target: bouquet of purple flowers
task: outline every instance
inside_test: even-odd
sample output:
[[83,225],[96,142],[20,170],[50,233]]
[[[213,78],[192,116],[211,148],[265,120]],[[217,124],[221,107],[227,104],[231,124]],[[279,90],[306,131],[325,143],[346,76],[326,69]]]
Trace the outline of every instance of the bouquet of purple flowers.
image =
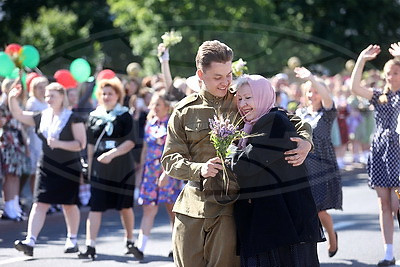
[[[226,119],[221,115],[214,115],[213,119],[209,119],[209,124],[211,129],[210,134],[210,138],[211,142],[216,150],[217,156],[221,159],[223,168],[222,179],[223,177],[223,184],[226,188],[226,192],[228,192],[229,186],[229,181],[226,166],[225,160],[232,152],[233,143],[239,139],[253,137],[261,135],[259,134],[254,134],[250,135],[243,131],[238,128],[242,120],[243,119],[239,119],[234,125],[230,120],[228,115]],[[233,120],[236,121],[237,113]]]

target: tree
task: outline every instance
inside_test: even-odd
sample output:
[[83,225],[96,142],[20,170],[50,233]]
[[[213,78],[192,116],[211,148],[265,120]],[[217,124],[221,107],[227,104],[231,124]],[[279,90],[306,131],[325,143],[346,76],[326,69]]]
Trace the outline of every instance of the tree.
[[[248,63],[250,71],[269,75],[281,70],[291,56],[298,56],[305,65],[324,64],[334,73],[341,71],[346,60],[352,58],[370,42],[378,42],[384,46],[399,40],[398,19],[400,12],[398,1],[390,0],[374,0],[366,2],[361,0],[337,1],[315,0],[251,0],[247,1],[235,0],[230,1],[216,0],[209,1],[191,0],[172,1],[162,0],[107,0],[111,13],[115,16],[114,25],[132,33],[130,39],[135,54],[143,56],[145,67],[149,73],[157,70],[157,63],[154,52],[161,34],[172,28],[181,31],[184,38],[183,42],[172,49],[173,54],[171,62],[173,72],[191,76],[194,67],[193,61],[198,45],[206,39],[216,38],[229,44],[234,50],[237,56],[245,59]],[[220,18],[228,18],[221,22]]]
[[[34,45],[40,52],[41,56],[40,69],[47,74],[54,73],[55,70],[62,68],[68,68],[71,61],[77,57],[85,57],[92,65],[96,64],[96,58],[102,53],[101,48],[101,44],[95,40],[89,40],[91,35],[111,29],[115,29],[112,23],[112,18],[108,11],[109,8],[105,0],[92,1],[62,0],[38,0],[34,1],[26,0],[18,0],[14,1],[4,1],[0,2],[0,29],[2,33],[0,36],[0,44],[4,47],[8,44],[13,42],[17,43]],[[83,44],[68,45],[80,40],[88,39],[89,41]],[[80,50],[78,53],[72,50]]]
[[[179,1],[157,0],[107,0],[89,1],[67,0],[24,0],[0,1],[0,43],[3,47],[10,42],[30,42],[44,50],[39,52],[49,54],[62,43],[73,41],[80,37],[103,32],[112,29],[122,29],[119,33],[122,39],[129,35],[129,44],[136,59],[141,61],[147,74],[153,73],[159,70],[156,54],[156,48],[162,34],[172,29],[181,31],[184,39],[181,43],[171,49],[171,68],[174,75],[190,76],[195,71],[194,56],[200,43],[208,39],[218,39],[230,45],[235,50],[235,59],[240,57],[247,61],[250,72],[271,75],[281,70],[291,56],[298,56],[305,66],[320,64],[329,68],[332,74],[341,71],[346,61],[354,57],[370,43],[380,44],[384,52],[374,63],[380,68],[390,55],[385,52],[391,43],[400,41],[399,0],[359,0],[337,1],[315,0],[250,0],[246,1],[238,0],[183,0]],[[114,49],[103,42],[105,57],[110,58],[108,67],[123,70],[125,62],[132,59],[131,51],[121,51],[120,46]],[[64,35],[53,16],[68,24]],[[93,49],[80,51],[87,54],[93,53]]]
[[[302,24],[299,18],[294,17],[289,21],[282,21],[278,15],[274,15],[276,6],[270,1],[255,0],[249,1],[233,0],[228,3],[222,0],[208,1],[194,1],[190,0],[174,1],[156,0],[152,1],[142,0],[133,1],[127,0],[107,0],[110,7],[110,12],[115,16],[114,25],[132,33],[130,39],[134,53],[144,57],[143,64],[148,73],[154,73],[158,68],[155,49],[161,40],[159,36],[173,28],[182,32],[183,42],[172,48],[173,56],[171,63],[173,72],[188,76],[194,73],[194,57],[199,44],[206,39],[218,39],[225,42],[231,46],[239,57],[244,57],[248,62],[250,70],[262,73],[273,72],[276,66],[272,62],[276,61],[278,57],[271,56],[272,50],[276,37],[272,36],[269,32],[253,23],[261,23],[268,25],[279,25],[290,27],[297,27]],[[228,21],[221,21],[220,18],[228,18]],[[291,56],[281,60],[280,64]]]
[[381,68],[390,57],[387,51],[391,43],[400,41],[400,23],[399,19],[400,11],[400,1],[394,0],[377,0],[367,1],[357,0],[337,1],[315,0],[297,1],[299,0],[282,1],[274,0],[281,3],[279,11],[283,11],[288,8],[285,5],[299,6],[302,14],[304,22],[312,24],[312,30],[310,34],[339,45],[357,54],[371,43],[381,45],[382,49],[382,55],[375,60],[374,64]]
[[51,8],[41,7],[39,10],[39,17],[35,20],[29,17],[23,20],[22,26],[20,43],[25,44],[31,44],[41,51],[45,54],[49,54],[53,52],[53,49],[72,40],[89,36],[89,25],[78,26],[78,18],[76,14],[70,11],[60,10],[57,8]]

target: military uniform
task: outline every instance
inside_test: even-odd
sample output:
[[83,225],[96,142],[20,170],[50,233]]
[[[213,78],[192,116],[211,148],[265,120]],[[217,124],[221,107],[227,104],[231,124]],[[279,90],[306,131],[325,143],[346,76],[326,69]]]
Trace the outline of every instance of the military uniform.
[[[190,95],[179,102],[169,120],[167,137],[163,155],[161,161],[166,173],[175,178],[189,181],[183,189],[175,203],[173,210],[176,214],[173,235],[174,259],[176,266],[240,266],[239,257],[236,256],[236,234],[233,216],[233,203],[222,205],[208,199],[202,189],[203,179],[200,174],[202,165],[210,159],[216,157],[215,149],[211,143],[209,134],[210,130],[209,119],[218,114],[230,117],[232,122],[237,113],[236,102],[232,89],[223,98],[215,97],[204,89],[199,92]],[[302,137],[311,141],[311,129],[308,124],[304,125],[298,117],[290,119]],[[204,179],[205,185],[208,181],[213,178]]]

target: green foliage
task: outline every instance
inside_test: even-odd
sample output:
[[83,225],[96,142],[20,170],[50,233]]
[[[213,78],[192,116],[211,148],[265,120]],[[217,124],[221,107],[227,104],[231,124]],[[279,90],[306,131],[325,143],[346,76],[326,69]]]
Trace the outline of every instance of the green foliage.
[[[398,18],[400,14],[399,1],[385,0],[381,1],[375,0],[365,2],[361,0],[337,1],[315,0],[289,0],[285,1],[275,0],[232,0],[228,2],[223,0],[201,1],[185,0],[177,1],[155,0],[150,1],[140,0],[108,0],[110,11],[115,17],[114,25],[131,31],[130,40],[135,54],[143,56],[150,65],[144,66],[148,74],[159,70],[154,52],[163,32],[173,29],[182,32],[183,41],[171,50],[171,68],[173,74],[184,75],[192,75],[194,71],[194,57],[198,46],[205,40],[214,38],[225,42],[235,50],[235,59],[240,57],[247,61],[250,72],[271,75],[283,69],[291,56],[298,56],[305,65],[320,63],[330,68],[333,73],[341,71],[346,60],[353,57],[370,43],[381,43],[384,49],[390,44],[399,40],[400,34]],[[385,55],[381,60],[386,60]],[[225,23],[221,18],[226,19]]]
[[23,20],[21,35],[21,43],[26,44],[30,44],[36,47],[45,53],[51,53],[53,49],[61,45],[76,39],[89,36],[89,25],[81,26],[77,25],[78,19],[76,14],[70,11],[60,10],[57,8],[51,8],[41,7],[39,10],[39,15],[37,19],[27,18]]
[[[274,36],[265,26],[278,25],[283,28],[290,28],[305,31],[310,31],[312,25],[302,22],[303,17],[298,8],[289,9],[286,21],[281,18],[281,14],[276,14],[277,5],[273,1],[265,0],[255,0],[249,1],[233,0],[228,3],[222,0],[206,1],[196,1],[188,0],[176,1],[154,0],[150,1],[140,0],[135,1],[125,0],[108,0],[107,2],[110,6],[110,12],[115,16],[114,25],[123,28],[131,33],[130,39],[134,55],[144,56],[144,68],[147,74],[159,71],[159,65],[157,61],[155,51],[157,46],[161,41],[161,35],[166,31],[174,29],[182,33],[183,39],[181,43],[170,49],[171,58],[170,65],[173,74],[184,76],[192,76],[195,70],[194,59],[198,47],[204,40],[215,39],[223,41],[233,48],[237,57],[241,57],[248,62],[250,72],[257,72],[267,75],[281,70],[290,56],[297,55],[293,53],[287,54],[291,50],[290,43],[281,45],[278,34]],[[293,52],[299,52],[307,57],[308,61],[319,52],[312,48],[303,46]],[[222,22],[221,18],[229,18]],[[278,42],[279,46],[274,45]]]
[[[112,18],[108,12],[108,6],[105,0],[88,1],[70,0],[19,0],[17,1],[0,1],[0,38],[0,46],[4,47],[10,43],[30,44],[35,46],[39,50],[42,60],[39,66],[46,74],[54,73],[55,70],[62,68],[68,68],[70,63],[74,58],[81,57],[86,57],[91,64],[97,65],[98,62],[104,62],[104,57],[99,50],[93,46],[95,42],[84,44],[80,48],[76,41],[83,40],[93,34],[99,32],[114,29],[112,22]],[[73,52],[78,48],[79,52],[75,53]],[[93,61],[89,60],[92,56],[95,60]]]
[[[382,55],[374,62],[380,68],[389,57],[388,48],[390,44],[400,40],[400,1],[388,0],[356,0],[338,1],[316,0],[230,0],[104,0],[90,1],[68,0],[19,0],[17,1],[0,1],[0,41],[1,47],[12,42],[35,45],[43,57],[50,56],[56,48],[77,39],[110,29],[123,29],[127,34],[135,58],[143,57],[142,65],[147,74],[159,71],[156,49],[163,33],[172,29],[182,32],[183,41],[170,49],[170,62],[172,74],[182,76],[192,76],[195,70],[194,59],[198,46],[205,40],[218,39],[228,44],[235,52],[235,59],[242,58],[246,61],[250,73],[258,73],[268,76],[280,71],[287,65],[288,57],[297,56],[305,66],[319,63],[329,68],[332,73],[341,71],[346,61],[352,58],[369,44],[374,43],[382,45]],[[123,59],[112,48],[105,52],[95,47],[84,51],[90,56],[95,55],[96,61],[107,61],[107,58],[114,58],[107,67],[111,68]]]

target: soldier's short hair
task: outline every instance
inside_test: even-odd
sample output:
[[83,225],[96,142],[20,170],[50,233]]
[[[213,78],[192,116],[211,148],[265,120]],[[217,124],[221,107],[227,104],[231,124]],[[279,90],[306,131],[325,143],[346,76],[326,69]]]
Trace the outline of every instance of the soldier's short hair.
[[227,62],[232,61],[233,57],[233,50],[225,44],[217,40],[211,41],[205,41],[199,48],[196,57],[196,67],[204,71],[209,68],[212,62],[224,63]]

